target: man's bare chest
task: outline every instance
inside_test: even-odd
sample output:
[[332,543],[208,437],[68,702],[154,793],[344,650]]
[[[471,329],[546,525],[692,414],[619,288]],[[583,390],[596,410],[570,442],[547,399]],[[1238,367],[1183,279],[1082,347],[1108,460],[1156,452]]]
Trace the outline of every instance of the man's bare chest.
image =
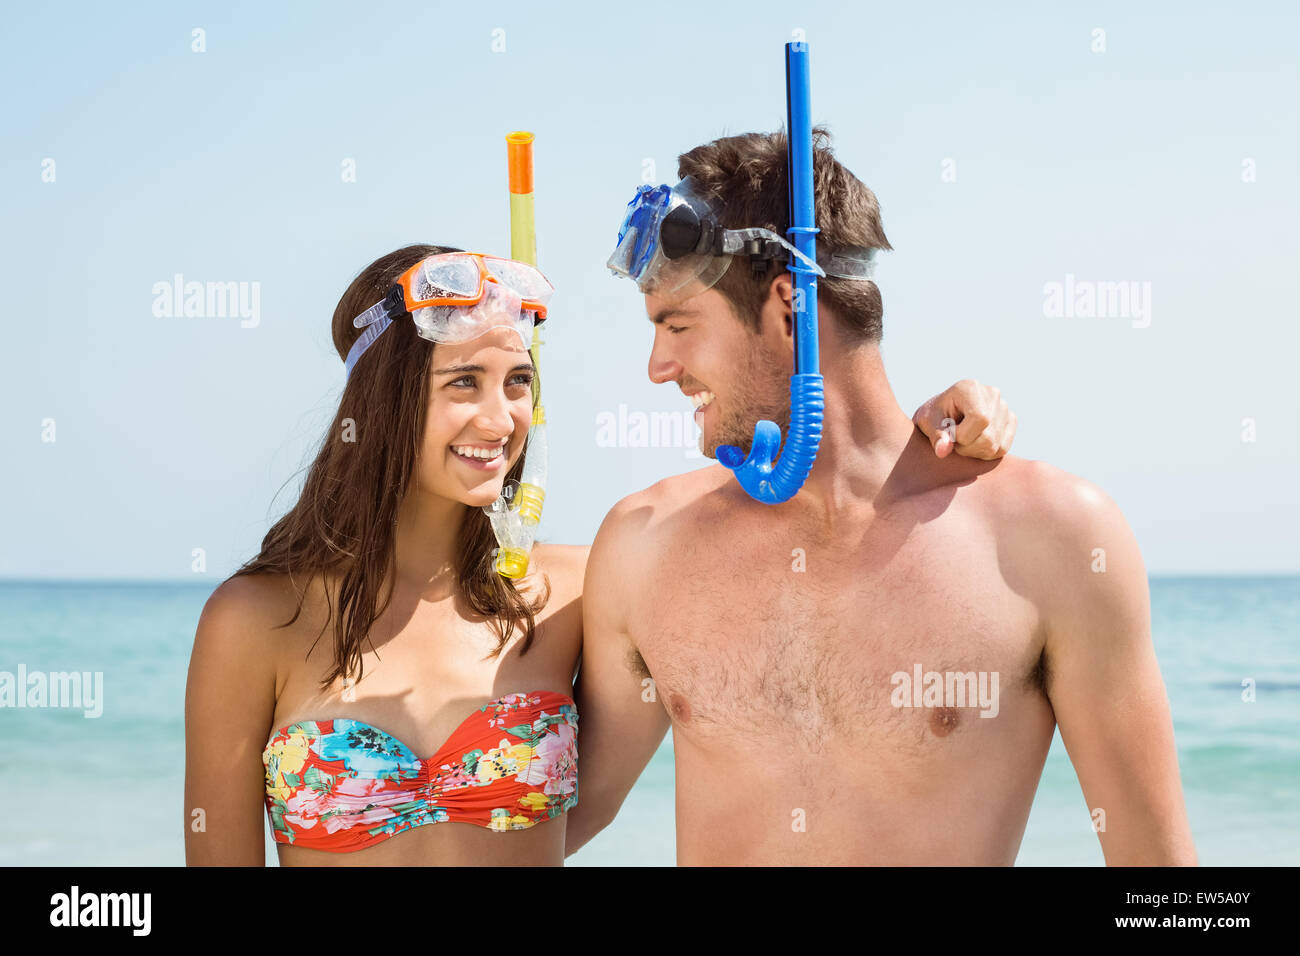
[[965,740],[994,727],[990,719],[1029,697],[1041,702],[1041,643],[1034,607],[1010,587],[998,571],[995,544],[974,535],[922,531],[894,536],[887,547],[819,548],[771,537],[743,542],[713,538],[671,549],[672,558],[656,568],[631,619],[630,634],[674,723],[674,734],[709,748],[757,739],[814,753],[862,744],[875,753],[894,753],[960,733]]

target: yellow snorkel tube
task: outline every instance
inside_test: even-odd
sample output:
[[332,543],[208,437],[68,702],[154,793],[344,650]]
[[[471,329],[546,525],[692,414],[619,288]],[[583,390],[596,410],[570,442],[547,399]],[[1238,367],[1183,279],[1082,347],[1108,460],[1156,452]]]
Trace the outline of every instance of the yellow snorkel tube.
[[[545,411],[541,402],[539,376],[535,375],[533,388],[534,408],[528,439],[525,465],[519,482],[507,481],[498,500],[484,510],[488,515],[499,545],[494,558],[495,570],[505,578],[518,579],[525,577],[529,567],[530,554],[544,505],[548,454]],[[511,258],[536,266],[536,239],[533,182],[533,133],[518,131],[506,135],[507,144],[511,229]],[[538,327],[534,326],[530,352],[535,369],[539,369],[540,337]]]

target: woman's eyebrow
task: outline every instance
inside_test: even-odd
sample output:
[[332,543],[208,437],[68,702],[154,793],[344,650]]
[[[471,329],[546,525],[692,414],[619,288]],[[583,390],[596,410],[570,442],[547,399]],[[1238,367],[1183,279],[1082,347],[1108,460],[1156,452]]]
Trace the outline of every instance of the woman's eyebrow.
[[[487,371],[482,365],[468,364],[462,364],[450,366],[440,369],[435,369],[433,373],[437,375],[450,374],[481,373]],[[520,363],[510,370],[511,372],[526,371],[533,371],[534,366],[530,363]]]
[[460,365],[456,365],[434,370],[434,374],[470,373],[471,372],[484,372],[485,368],[481,365],[465,364]]

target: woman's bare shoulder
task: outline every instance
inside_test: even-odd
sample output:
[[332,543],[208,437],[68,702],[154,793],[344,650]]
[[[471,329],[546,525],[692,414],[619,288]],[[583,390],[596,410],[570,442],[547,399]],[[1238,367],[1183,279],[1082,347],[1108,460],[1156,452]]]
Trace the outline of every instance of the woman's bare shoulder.
[[[274,660],[287,643],[322,616],[323,600],[320,584],[282,574],[258,573],[234,576],[221,583],[207,600],[200,618],[196,636],[196,647],[204,643],[225,653]],[[292,625],[284,627],[296,615],[297,619]],[[300,591],[302,607],[299,613]]]
[[209,597],[204,609],[204,615],[220,619],[226,623],[252,626],[278,618],[285,619],[285,609],[291,615],[298,603],[298,592],[303,586],[301,581],[296,586],[287,574],[255,573],[233,576],[222,582]]
[[539,568],[547,574],[550,579],[553,592],[561,592],[575,596],[581,594],[588,555],[590,550],[590,545],[566,545],[546,543],[534,544],[533,555]]

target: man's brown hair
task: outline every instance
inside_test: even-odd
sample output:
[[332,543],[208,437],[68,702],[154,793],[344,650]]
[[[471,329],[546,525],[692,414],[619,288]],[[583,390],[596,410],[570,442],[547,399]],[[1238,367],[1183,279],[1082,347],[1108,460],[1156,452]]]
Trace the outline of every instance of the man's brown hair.
[[[785,132],[744,134],[716,139],[679,156],[678,178],[691,177],[701,191],[720,200],[719,220],[725,228],[764,227],[787,239],[788,217],[787,138]],[[886,250],[892,249],[883,231],[877,199],[874,193],[834,158],[828,129],[819,126],[813,129],[815,199],[818,253],[855,246]],[[817,280],[819,300],[834,312],[847,341],[879,343],[882,333],[883,303],[875,282],[828,277]],[[763,272],[755,272],[746,258],[739,255],[714,287],[726,298],[741,321],[756,332],[760,308],[767,297],[771,281],[786,270],[787,257],[768,261]]]

